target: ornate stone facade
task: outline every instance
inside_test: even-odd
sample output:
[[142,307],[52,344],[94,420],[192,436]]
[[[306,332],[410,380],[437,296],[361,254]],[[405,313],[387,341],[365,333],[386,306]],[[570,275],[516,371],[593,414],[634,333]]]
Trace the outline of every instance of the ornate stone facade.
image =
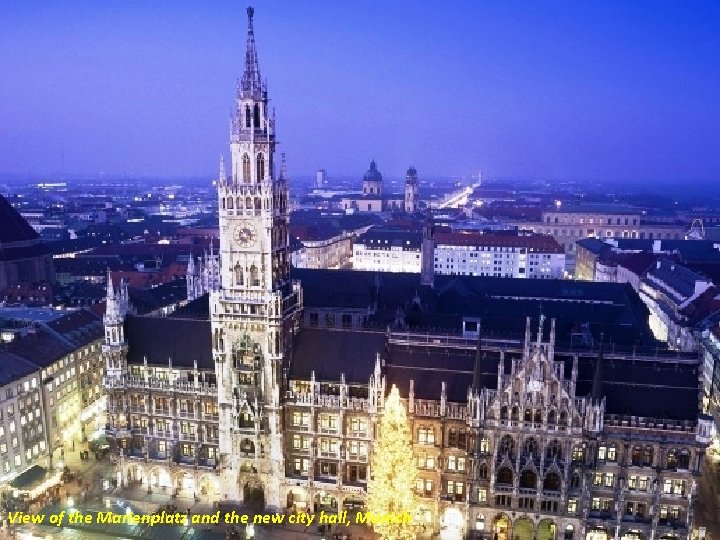
[[[220,223],[219,284],[168,318],[128,316],[126,288],[108,290],[104,353],[108,399],[108,431],[120,450],[119,480],[216,500],[257,501],[270,508],[323,509],[361,508],[364,503],[375,430],[389,386],[398,385],[412,422],[413,450],[419,473],[417,518],[423,525],[423,536],[439,532],[443,538],[482,537],[497,540],[636,538],[690,538],[696,481],[713,422],[699,413],[698,359],[694,357],[614,353],[589,345],[579,350],[564,327],[562,344],[556,345],[556,321],[540,316],[535,332],[528,317],[523,335],[499,339],[481,336],[478,316],[455,335],[360,330],[369,318],[394,326],[381,316],[407,310],[416,317],[464,278],[433,280],[432,259],[424,260],[422,275],[400,275],[387,287],[377,274],[367,303],[362,295],[362,271],[343,274],[343,286],[329,291],[327,282],[306,291],[290,277],[287,225],[287,178],[284,167],[274,175],[275,125],[268,113],[266,84],[260,79],[250,10],[246,63],[232,123],[230,175],[221,162],[218,184]],[[318,311],[308,311],[302,325],[303,295],[323,296],[327,324],[317,325]],[[573,298],[533,289],[553,309],[573,303]],[[574,311],[613,304],[609,299],[593,300],[583,294]],[[466,278],[456,291],[465,301],[479,278]],[[423,241],[432,243],[432,225],[428,222]]]

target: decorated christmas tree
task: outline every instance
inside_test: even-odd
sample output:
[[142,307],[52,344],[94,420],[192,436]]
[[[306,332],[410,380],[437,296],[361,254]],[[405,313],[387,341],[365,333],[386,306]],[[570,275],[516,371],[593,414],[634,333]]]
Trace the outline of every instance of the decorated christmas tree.
[[[400,393],[394,384],[387,398],[379,428],[379,433],[375,440],[371,464],[371,476],[368,487],[368,511],[379,516],[399,516],[403,514],[413,515],[416,507],[415,487],[416,481],[416,471],[413,457],[411,432],[405,409],[400,400]],[[414,540],[416,531],[415,525],[404,520],[398,519],[374,524],[374,529],[382,540]]]

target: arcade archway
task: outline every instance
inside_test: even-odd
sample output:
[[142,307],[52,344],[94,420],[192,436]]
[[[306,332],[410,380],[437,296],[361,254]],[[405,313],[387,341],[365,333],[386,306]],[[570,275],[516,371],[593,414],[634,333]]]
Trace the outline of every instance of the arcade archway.
[[525,517],[520,517],[515,523],[513,527],[513,540],[533,540],[533,535],[534,529],[533,522],[529,519]]
[[463,537],[464,520],[462,512],[456,508],[449,508],[444,512],[441,524],[440,540],[461,540]]
[[538,525],[536,536],[536,540],[556,540],[556,532],[557,532],[555,523],[552,520],[546,519],[541,521]]
[[494,519],[492,530],[493,532],[493,540],[510,540],[510,535],[511,521],[506,515],[502,514]]

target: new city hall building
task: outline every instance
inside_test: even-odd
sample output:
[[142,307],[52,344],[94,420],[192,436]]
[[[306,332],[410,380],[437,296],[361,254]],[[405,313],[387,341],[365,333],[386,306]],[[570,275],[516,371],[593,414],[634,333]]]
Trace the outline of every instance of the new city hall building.
[[118,481],[220,501],[260,502],[273,509],[337,510],[362,508],[365,500],[374,436],[389,388],[398,385],[412,424],[414,458],[418,469],[416,517],[428,535],[438,531],[443,538],[541,539],[690,538],[697,481],[713,422],[700,412],[698,357],[663,351],[648,328],[648,312],[630,286],[618,284],[432,275],[432,225],[426,226],[423,272],[416,274],[291,269],[288,248],[288,181],[284,163],[276,168],[274,119],[269,115],[267,88],[259,73],[250,8],[245,69],[238,88],[230,142],[230,171],[221,163],[218,184],[221,243],[214,277],[192,284],[195,299],[166,318],[130,315],[125,284],[108,284],[104,345],[109,434],[120,452]]

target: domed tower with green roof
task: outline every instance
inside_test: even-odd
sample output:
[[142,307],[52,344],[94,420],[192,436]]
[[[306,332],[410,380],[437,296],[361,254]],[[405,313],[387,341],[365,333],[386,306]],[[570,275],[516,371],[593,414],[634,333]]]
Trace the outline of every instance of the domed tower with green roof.
[[372,160],[369,169],[365,174],[363,178],[363,196],[375,196],[379,198],[382,194],[382,183],[383,181],[382,174],[378,171],[377,166],[374,160]]

